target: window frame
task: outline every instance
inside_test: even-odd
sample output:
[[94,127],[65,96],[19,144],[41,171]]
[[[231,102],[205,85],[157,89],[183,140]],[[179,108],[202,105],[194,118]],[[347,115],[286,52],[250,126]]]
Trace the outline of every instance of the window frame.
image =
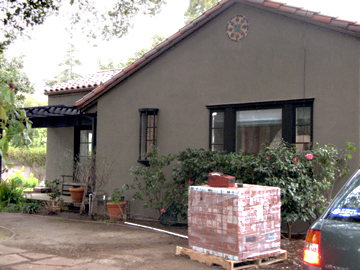
[[[140,114],[139,136],[139,155],[138,162],[147,166],[149,166],[149,161],[147,160],[146,153],[148,153],[148,142],[154,142],[150,145],[155,146],[157,146],[158,130],[158,115],[159,109],[157,108],[141,108],[138,110]],[[150,127],[148,125],[148,117],[150,116],[154,116],[154,120],[153,121],[154,125]],[[153,139],[152,137],[150,141],[148,138],[148,134],[147,130],[150,128],[154,129],[153,130]],[[144,128],[146,129],[144,134]],[[144,122],[145,126],[143,127]],[[145,117],[145,119],[142,118]]]
[[314,97],[309,99],[286,100],[280,101],[260,102],[235,104],[211,105],[206,106],[209,110],[209,149],[212,149],[212,114],[215,112],[224,112],[224,151],[231,152],[236,152],[236,112],[239,111],[252,110],[273,109],[282,108],[282,138],[287,142],[294,144],[296,143],[296,108],[301,107],[310,107],[311,116],[310,117],[310,146],[313,139],[313,109]]
[[92,131],[92,136],[91,147],[92,145],[91,155],[93,156],[95,152],[96,144],[96,136],[94,127],[90,125],[85,125],[87,126],[79,126],[75,127],[74,132],[75,132],[74,139],[74,165],[79,160],[81,140],[81,131],[85,130],[88,131]]

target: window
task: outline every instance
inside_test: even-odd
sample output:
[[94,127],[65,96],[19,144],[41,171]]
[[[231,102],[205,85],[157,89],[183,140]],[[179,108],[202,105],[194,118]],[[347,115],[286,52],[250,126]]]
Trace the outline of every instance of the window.
[[92,130],[80,130],[80,141],[79,154],[79,158],[80,162],[88,160],[92,155],[92,139],[93,135]]
[[146,154],[151,151],[151,147],[157,145],[157,135],[158,113],[159,109],[151,108],[145,108],[139,109],[140,115],[140,129],[139,152],[139,162],[141,163],[148,164]]
[[251,154],[255,154],[259,152],[262,145],[266,143],[271,144],[281,141],[282,135],[282,109],[266,109],[262,110],[256,110],[236,111],[236,152],[238,152],[242,149],[246,153]]
[[224,112],[212,112],[211,117],[211,149],[214,151],[220,151],[224,150]]
[[327,218],[332,219],[341,220],[349,222],[360,222],[360,177],[359,172],[350,180],[348,184],[344,186],[345,188],[341,190],[335,199],[335,204],[334,204],[330,213]]
[[310,149],[311,137],[311,107],[297,107],[296,110],[296,136],[295,143],[298,149],[301,151],[309,150]]
[[312,141],[312,113],[313,99],[307,99],[303,100],[297,100],[255,103],[212,106],[207,106],[210,110],[210,149],[217,151],[224,150],[234,152],[242,151],[247,154],[255,154],[259,152],[264,144],[274,145],[280,142],[282,138],[287,142],[295,144],[300,151],[304,151],[309,149]]
[[92,157],[95,143],[94,139],[92,126],[84,126],[82,127],[77,127],[75,130],[75,160],[81,163],[84,163],[88,161]]

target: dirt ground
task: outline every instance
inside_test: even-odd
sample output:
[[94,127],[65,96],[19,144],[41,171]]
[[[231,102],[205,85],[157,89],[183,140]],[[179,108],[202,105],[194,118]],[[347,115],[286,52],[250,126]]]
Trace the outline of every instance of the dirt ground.
[[[9,229],[16,234],[10,237],[9,232],[0,231],[0,244],[9,247],[24,249],[37,253],[50,254],[67,258],[86,259],[91,259],[119,269],[145,269],[149,270],[156,269],[160,270],[165,269],[181,270],[186,269],[222,269],[217,266],[209,266],[190,260],[187,256],[175,256],[176,246],[187,247],[187,240],[182,238],[150,230],[127,225],[120,223],[111,223],[90,221],[87,217],[72,213],[63,213],[53,216],[32,215],[13,213],[0,213],[0,227]],[[282,249],[288,250],[288,260],[278,263],[262,267],[259,269],[292,269],[301,269],[301,257],[304,243],[302,239],[288,240],[282,239]],[[138,221],[128,220],[131,222],[159,228],[187,236],[187,228],[183,226],[164,226],[155,221]]]

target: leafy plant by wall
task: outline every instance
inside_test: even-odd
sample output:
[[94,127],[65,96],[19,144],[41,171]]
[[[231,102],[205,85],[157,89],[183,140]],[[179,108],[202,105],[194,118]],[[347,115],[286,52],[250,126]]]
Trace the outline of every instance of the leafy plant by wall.
[[22,188],[18,186],[18,185],[13,178],[12,180],[8,182],[4,181],[1,182],[0,187],[0,205],[2,206],[6,206],[10,204],[17,204],[23,201],[23,190]]
[[[298,220],[307,221],[316,217],[322,213],[330,200],[335,181],[349,172],[347,161],[352,158],[350,152],[355,150],[353,143],[347,143],[346,148],[338,150],[334,145],[320,146],[317,142],[309,152],[298,152],[294,146],[282,142],[274,148],[267,146],[256,155],[245,155],[241,153],[231,153],[217,152],[201,149],[186,149],[175,155],[164,156],[159,153],[158,149],[154,149],[148,156],[150,167],[139,166],[131,168],[131,173],[135,175],[134,184],[130,187],[136,190],[133,199],[144,200],[144,206],[156,209],[161,215],[167,206],[171,206],[172,215],[180,215],[185,219],[187,212],[188,187],[192,185],[202,185],[207,184],[208,172],[220,172],[235,176],[238,182],[274,186],[281,188],[282,214],[282,220],[287,223],[290,237],[292,224]],[[172,170],[172,179],[168,179],[166,171]],[[176,165],[172,161],[177,161]]]

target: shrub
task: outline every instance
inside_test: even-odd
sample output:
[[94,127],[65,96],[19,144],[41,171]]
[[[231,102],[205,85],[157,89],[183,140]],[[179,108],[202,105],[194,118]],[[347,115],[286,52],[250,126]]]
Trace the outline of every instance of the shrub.
[[22,169],[19,171],[15,171],[8,176],[7,181],[9,181],[14,180],[17,185],[26,188],[34,188],[38,183],[38,179],[34,177],[34,173],[30,173],[30,177],[26,179],[23,172],[24,168],[23,166]]
[[0,203],[2,206],[6,206],[10,204],[17,204],[23,201],[23,190],[22,188],[18,186],[18,185],[13,178],[12,180],[8,182],[2,181],[0,185]]
[[[188,187],[192,185],[202,185],[207,184],[208,173],[215,171],[235,176],[242,183],[275,186],[281,188],[281,200],[282,204],[281,213],[283,222],[287,223],[290,237],[292,224],[298,220],[308,221],[315,218],[322,213],[331,198],[331,195],[336,179],[350,172],[346,162],[352,157],[349,151],[356,151],[352,143],[348,143],[346,149],[340,151],[333,145],[320,146],[314,143],[313,150],[302,153],[298,152],[295,146],[282,142],[275,147],[266,146],[256,155],[246,155],[242,153],[231,153],[217,152],[201,149],[187,149],[175,155],[162,156],[156,148],[148,155],[149,167],[138,166],[131,169],[132,174],[136,176],[132,188],[137,190],[133,198],[145,201],[144,206],[154,208],[159,211],[170,205],[169,209],[171,215],[180,215],[186,219],[188,199]],[[177,164],[172,167],[172,181],[167,179],[165,171],[169,170],[173,160],[177,160]]]
[[131,168],[131,174],[135,176],[134,180],[134,184],[130,185],[124,185],[124,190],[130,189],[135,190],[133,197],[134,200],[142,200],[144,208],[151,208],[157,210],[160,215],[165,207],[169,197],[172,184],[171,182],[167,180],[166,174],[164,171],[171,163],[175,158],[172,154],[167,156],[159,154],[157,148],[152,148],[152,151],[147,154],[147,157],[149,161],[149,166],[138,166]]

